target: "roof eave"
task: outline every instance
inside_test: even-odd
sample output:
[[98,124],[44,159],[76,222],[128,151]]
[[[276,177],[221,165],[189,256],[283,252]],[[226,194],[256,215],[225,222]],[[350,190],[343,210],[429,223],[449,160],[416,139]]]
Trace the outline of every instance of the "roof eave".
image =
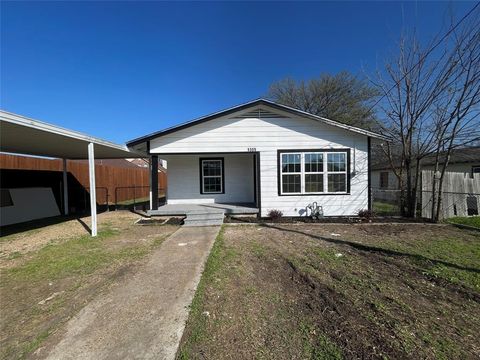
[[380,134],[359,128],[322,117],[316,115],[265,99],[260,98],[217,112],[189,121],[137,138],[131,140],[126,143],[127,147],[132,147],[158,137],[163,136],[176,131],[179,131],[187,127],[193,126],[231,113],[240,111],[246,108],[256,106],[261,104],[308,118],[325,123],[329,125],[337,127],[366,136],[375,138],[386,141],[390,141],[388,138]]

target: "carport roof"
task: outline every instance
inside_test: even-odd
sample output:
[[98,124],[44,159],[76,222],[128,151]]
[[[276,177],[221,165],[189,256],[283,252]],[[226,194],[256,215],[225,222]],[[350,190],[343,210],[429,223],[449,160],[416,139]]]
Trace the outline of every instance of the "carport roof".
[[0,151],[6,152],[59,158],[76,159],[84,159],[88,158],[88,152],[87,147],[89,143],[93,143],[95,151],[95,158],[99,159],[120,158],[132,158],[145,157],[146,154],[131,151],[124,145],[117,144],[85,134],[33,119],[5,111],[0,110]]

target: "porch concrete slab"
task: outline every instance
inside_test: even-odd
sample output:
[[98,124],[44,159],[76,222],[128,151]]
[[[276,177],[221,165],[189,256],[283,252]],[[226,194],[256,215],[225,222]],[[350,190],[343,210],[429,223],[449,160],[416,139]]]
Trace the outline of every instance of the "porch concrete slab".
[[233,204],[211,203],[206,204],[167,204],[159,207],[158,210],[149,210],[147,213],[152,216],[163,216],[184,215],[200,213],[213,213],[236,214],[257,214],[260,210],[252,204]]
[[46,358],[51,360],[64,359],[174,359],[188,316],[188,308],[192,300],[207,258],[221,226],[195,228],[182,227],[167,239],[151,256],[147,263],[132,276],[120,283],[116,284],[108,294],[99,297],[90,303],[68,322],[66,330],[52,350],[46,353]]

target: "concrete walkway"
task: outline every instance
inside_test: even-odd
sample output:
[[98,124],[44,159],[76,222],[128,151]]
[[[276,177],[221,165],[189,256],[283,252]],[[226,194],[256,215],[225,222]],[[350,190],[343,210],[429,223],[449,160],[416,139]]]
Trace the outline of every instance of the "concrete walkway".
[[221,226],[213,227],[182,227],[167,239],[152,255],[147,264],[131,277],[114,287],[110,293],[99,297],[88,305],[76,316],[68,322],[66,332],[55,347],[45,356],[49,359],[174,359],[188,316],[188,307],[191,303],[206,260]]

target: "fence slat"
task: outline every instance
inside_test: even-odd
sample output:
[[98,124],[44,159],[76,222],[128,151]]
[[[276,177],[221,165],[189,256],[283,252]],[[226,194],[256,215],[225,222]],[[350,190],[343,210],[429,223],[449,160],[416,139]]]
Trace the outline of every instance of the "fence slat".
[[[131,200],[135,197],[149,197],[149,169],[140,167],[123,167],[111,165],[106,165],[96,164],[95,167],[97,189],[101,188],[103,192],[97,199],[100,205],[111,204]],[[52,171],[63,171],[63,164],[61,159],[48,159],[5,154],[0,154],[0,169],[6,169]],[[75,177],[78,182],[88,191],[89,184],[88,171],[88,164],[81,161],[67,160],[67,166],[68,172]],[[162,171],[159,175],[159,189],[165,191],[167,184],[167,175]],[[140,189],[135,195],[135,191],[116,191],[117,188],[124,189],[136,187]]]
[[[443,219],[455,216],[464,216],[477,215],[480,208],[480,174],[474,174],[473,178],[471,174],[465,173],[445,172],[442,188],[442,201],[440,213],[440,218]],[[435,175],[433,171],[423,170],[421,174],[422,186],[422,207],[422,217],[427,218],[432,218],[432,208],[433,180]],[[435,193],[438,194],[438,180],[437,182]]]

